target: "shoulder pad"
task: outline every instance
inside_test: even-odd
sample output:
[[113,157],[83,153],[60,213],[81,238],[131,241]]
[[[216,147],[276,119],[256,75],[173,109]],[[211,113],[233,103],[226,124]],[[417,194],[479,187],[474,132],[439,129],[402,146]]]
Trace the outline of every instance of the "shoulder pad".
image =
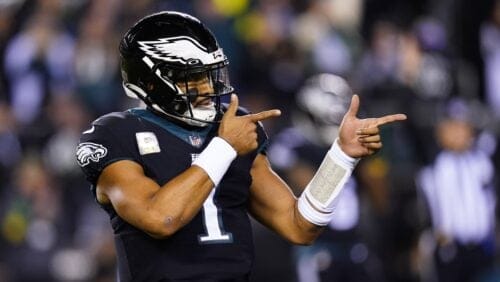
[[124,121],[134,117],[134,116],[129,114],[126,112],[113,112],[102,116],[98,118],[92,122],[93,125],[97,125],[104,126],[114,124],[121,123]]

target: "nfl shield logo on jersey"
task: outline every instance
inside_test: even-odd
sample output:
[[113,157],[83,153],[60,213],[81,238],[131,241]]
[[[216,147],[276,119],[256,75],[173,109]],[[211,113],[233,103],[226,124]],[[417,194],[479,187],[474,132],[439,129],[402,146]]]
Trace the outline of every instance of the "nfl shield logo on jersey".
[[191,135],[190,137],[189,135],[189,140],[191,144],[192,145],[196,147],[200,147],[202,144],[202,138],[199,136],[195,136]]

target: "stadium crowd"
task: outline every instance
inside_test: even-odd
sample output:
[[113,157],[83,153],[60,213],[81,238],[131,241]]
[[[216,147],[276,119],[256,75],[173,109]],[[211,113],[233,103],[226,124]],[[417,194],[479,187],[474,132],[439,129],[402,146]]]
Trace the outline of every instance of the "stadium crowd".
[[[308,77],[321,73],[336,74],[346,79],[351,87],[361,98],[361,117],[399,112],[409,115],[406,122],[383,128],[384,148],[376,155],[360,162],[355,172],[359,202],[359,224],[356,237],[363,248],[350,252],[352,261],[362,265],[372,281],[465,281],[459,270],[474,276],[475,281],[500,281],[500,233],[496,224],[500,218],[496,201],[500,188],[497,177],[500,166],[499,140],[500,136],[500,0],[469,1],[335,0],[39,0],[0,0],[0,281],[115,281],[115,268],[113,238],[105,213],[97,206],[75,158],[75,150],[80,134],[91,121],[103,114],[136,106],[134,101],[123,95],[119,63],[118,43],[126,28],[145,15],[155,11],[176,10],[196,15],[214,32],[230,61],[230,78],[243,104],[253,111],[280,108],[283,116],[264,123],[270,138],[291,124],[293,112],[297,109],[295,95]],[[290,245],[255,223],[256,263],[252,280],[257,281],[298,281]]]

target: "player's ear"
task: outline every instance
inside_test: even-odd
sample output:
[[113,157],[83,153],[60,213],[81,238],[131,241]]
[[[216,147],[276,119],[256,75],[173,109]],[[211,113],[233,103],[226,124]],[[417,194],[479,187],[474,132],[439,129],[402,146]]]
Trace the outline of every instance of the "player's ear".
[[148,91],[153,91],[154,89],[155,88],[153,83],[146,83],[146,87]]

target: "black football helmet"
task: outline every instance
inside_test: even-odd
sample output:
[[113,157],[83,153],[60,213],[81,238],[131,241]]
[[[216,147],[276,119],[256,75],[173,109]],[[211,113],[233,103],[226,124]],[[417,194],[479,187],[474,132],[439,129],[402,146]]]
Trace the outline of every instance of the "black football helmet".
[[[169,11],[165,11],[147,16],[140,20],[126,32],[120,43],[121,67],[124,88],[127,95],[133,98],[139,98],[148,106],[159,113],[194,126],[202,127],[221,120],[222,115],[220,107],[221,96],[233,93],[235,89],[230,85],[227,68],[228,61],[211,31],[197,19],[187,14]],[[189,81],[201,81],[209,84],[210,93],[198,93],[197,88],[189,89],[188,85]],[[212,99],[211,104],[194,108],[191,104],[199,95]]]
[[338,130],[345,114],[349,108],[351,99],[353,94],[349,85],[345,79],[337,75],[326,73],[319,73],[308,78],[296,94],[295,99],[297,110],[292,112],[292,121],[295,127],[299,128],[301,132],[313,142],[323,146],[330,146],[338,135]]

